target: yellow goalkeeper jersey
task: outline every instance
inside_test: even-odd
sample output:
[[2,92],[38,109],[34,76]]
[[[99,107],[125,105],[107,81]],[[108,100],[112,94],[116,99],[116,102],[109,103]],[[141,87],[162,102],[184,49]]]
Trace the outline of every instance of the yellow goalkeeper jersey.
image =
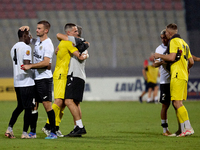
[[188,59],[192,57],[189,46],[188,45],[183,39],[181,39],[179,35],[175,35],[174,38],[171,39],[169,45],[169,53],[177,53],[178,48],[181,52],[181,56],[179,60],[171,64],[170,70],[171,78],[174,78],[183,79],[187,81],[188,79]]
[[59,44],[58,46],[59,50],[57,54],[55,70],[54,69],[53,78],[56,79],[66,79],[67,77],[69,67],[69,63],[72,56],[75,51],[77,51],[79,50],[75,47],[74,46],[72,42],[70,41],[66,41],[62,40]]
[[155,83],[157,83],[157,79],[159,74],[159,69],[154,67],[150,65],[148,65],[146,69],[147,82],[149,83],[149,82],[157,84]]

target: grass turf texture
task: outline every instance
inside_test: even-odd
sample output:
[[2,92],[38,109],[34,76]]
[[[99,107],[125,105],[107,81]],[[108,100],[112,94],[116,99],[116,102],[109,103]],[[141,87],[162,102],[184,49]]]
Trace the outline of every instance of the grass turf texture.
[[[0,101],[0,108],[0,147],[1,150],[7,149],[18,150],[36,150],[57,149],[62,150],[66,149],[85,150],[107,150],[138,149],[142,150],[161,149],[163,150],[172,149],[180,150],[185,149],[193,149],[191,150],[199,149],[200,145],[200,130],[199,126],[200,122],[200,113],[199,109],[200,101],[186,101],[184,104],[189,113],[190,120],[195,132],[194,135],[187,137],[166,137],[162,135],[162,130],[160,116],[161,104],[151,104],[135,102],[84,102],[81,104],[83,117],[83,122],[88,133],[81,138],[60,138],[53,140],[45,140],[45,135],[41,130],[46,121],[46,114],[42,105],[40,103],[37,133],[37,139],[20,139],[22,133],[23,119],[23,112],[19,117],[14,127],[14,134],[17,139],[10,139],[4,136],[11,115],[16,105],[16,102],[8,102]],[[65,134],[69,133],[73,128],[73,120],[67,107],[59,129]],[[168,112],[169,130],[174,133],[178,128],[175,113],[173,107],[171,106]]]

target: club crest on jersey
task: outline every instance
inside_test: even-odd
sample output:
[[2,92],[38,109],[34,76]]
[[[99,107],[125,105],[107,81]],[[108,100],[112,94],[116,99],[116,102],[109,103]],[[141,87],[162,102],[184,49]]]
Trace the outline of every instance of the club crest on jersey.
[[73,43],[72,44],[75,48],[75,44]]
[[39,50],[42,50],[42,46],[41,47],[40,45]]
[[30,55],[30,51],[28,49],[26,52],[26,55]]

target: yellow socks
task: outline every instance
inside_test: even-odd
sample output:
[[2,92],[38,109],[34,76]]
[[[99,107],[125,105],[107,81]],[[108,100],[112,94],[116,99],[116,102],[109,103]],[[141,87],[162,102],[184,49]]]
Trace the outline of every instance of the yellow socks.
[[[55,116],[56,126],[60,126],[59,125],[61,121],[60,114],[60,107],[59,107],[55,104],[53,104],[52,107],[55,113]],[[50,124],[49,121],[49,120],[48,118],[46,123]]]
[[181,106],[181,107],[177,109],[177,116],[179,120],[180,123],[183,123],[187,120],[189,120],[188,113],[185,107],[183,106]]

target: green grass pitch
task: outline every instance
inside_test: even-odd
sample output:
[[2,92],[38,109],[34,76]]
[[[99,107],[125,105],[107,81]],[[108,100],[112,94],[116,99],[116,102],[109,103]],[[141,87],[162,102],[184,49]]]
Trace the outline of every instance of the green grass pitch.
[[[83,117],[82,119],[88,133],[81,138],[60,138],[53,140],[45,140],[45,135],[41,130],[45,123],[47,116],[42,105],[40,103],[37,131],[37,139],[20,139],[22,133],[23,119],[23,112],[19,117],[14,127],[14,133],[17,139],[10,139],[4,136],[12,112],[16,106],[16,101],[11,102],[1,101],[0,104],[0,150],[4,150],[8,149],[15,150],[56,150],[54,149],[63,150],[114,150],[129,150],[133,149],[138,150],[180,150],[196,150],[200,148],[200,108],[199,110],[200,101],[187,101],[183,103],[188,111],[190,120],[195,132],[194,135],[186,137],[166,137],[162,136],[162,130],[160,116],[161,104],[151,104],[135,102],[86,102],[81,103]],[[60,129],[63,134],[68,134],[73,128],[73,119],[67,107],[60,126]],[[169,130],[174,133],[178,127],[177,121],[173,107],[171,105],[168,114]]]

